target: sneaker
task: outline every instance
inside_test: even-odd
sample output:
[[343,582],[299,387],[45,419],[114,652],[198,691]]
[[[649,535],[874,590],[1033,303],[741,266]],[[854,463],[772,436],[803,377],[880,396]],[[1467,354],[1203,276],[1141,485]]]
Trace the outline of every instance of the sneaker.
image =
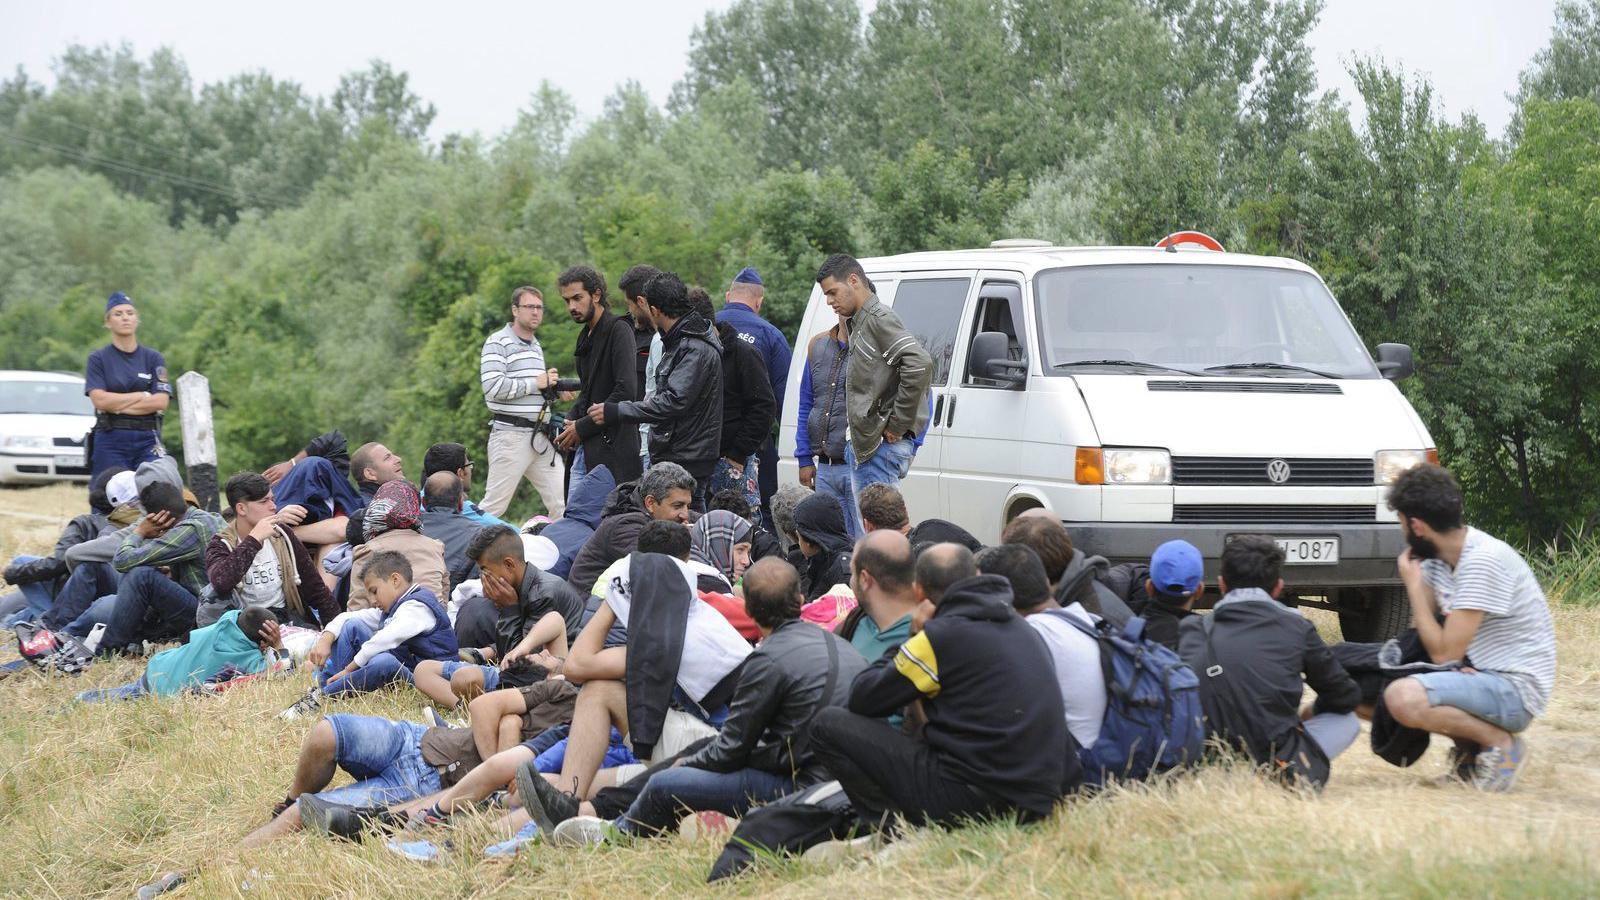
[[445,825],[449,820],[449,815],[443,813],[437,803],[412,811],[405,826],[406,831],[415,831],[424,828]]
[[309,830],[352,841],[359,841],[364,833],[371,828],[389,830],[403,826],[406,822],[405,816],[391,812],[382,806],[354,807],[330,801],[313,794],[303,794],[299,799],[299,808],[303,825]]
[[509,839],[485,847],[482,854],[486,860],[508,860],[514,857],[521,849],[525,845],[538,839],[541,833],[537,823],[532,821],[526,823]]
[[680,838],[692,842],[715,840],[726,840],[738,825],[739,821],[720,812],[707,810],[690,813],[681,819],[678,828]]
[[1476,757],[1473,784],[1481,790],[1493,792],[1505,792],[1511,789],[1529,754],[1525,741],[1519,737],[1513,737],[1512,746],[1509,751],[1493,746],[1481,750]]
[[1443,778],[1447,781],[1457,781],[1467,783],[1473,783],[1475,774],[1478,749],[1468,750],[1460,742],[1448,748],[1446,759],[1450,774]]
[[279,714],[279,718],[288,721],[293,721],[311,714],[318,710],[321,705],[322,691],[318,688],[312,688],[301,699]]
[[476,665],[488,665],[488,662],[480,650],[476,648],[461,648],[458,652],[458,658],[463,662]]
[[402,841],[395,839],[390,839],[384,843],[388,850],[393,853],[416,862],[430,863],[439,862],[443,854],[438,846],[428,840]]
[[430,722],[436,727],[452,727],[452,723],[447,720],[431,702],[423,706],[421,720],[425,722]]
[[806,849],[802,855],[802,859],[811,863],[830,866],[839,866],[852,861],[870,858],[875,850],[876,836],[868,834],[857,838],[829,840]]
[[573,795],[562,792],[541,775],[531,761],[516,771],[516,784],[521,801],[533,820],[545,834],[553,834],[559,825],[577,815],[579,803]]
[[592,816],[573,816],[561,822],[551,834],[552,843],[557,846],[578,847],[592,847],[607,843],[615,843],[622,835],[611,821]]
[[171,891],[182,885],[187,877],[181,872],[167,872],[153,881],[139,888],[136,893],[137,900],[149,900],[160,895]]

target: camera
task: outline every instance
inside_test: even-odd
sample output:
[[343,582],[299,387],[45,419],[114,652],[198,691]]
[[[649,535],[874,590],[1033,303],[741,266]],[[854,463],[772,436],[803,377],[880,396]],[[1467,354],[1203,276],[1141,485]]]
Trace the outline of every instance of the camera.
[[559,378],[553,386],[554,391],[559,393],[576,392],[581,389],[581,383],[579,379],[575,378]]

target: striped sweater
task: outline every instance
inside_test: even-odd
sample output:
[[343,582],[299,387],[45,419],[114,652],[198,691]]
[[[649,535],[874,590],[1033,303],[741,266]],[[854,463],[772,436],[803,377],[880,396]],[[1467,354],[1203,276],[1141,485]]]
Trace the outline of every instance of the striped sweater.
[[[480,380],[487,407],[493,413],[537,420],[543,412],[545,404],[536,381],[546,370],[543,351],[536,337],[526,342],[518,338],[509,324],[485,339],[480,359]],[[496,422],[494,428],[512,427]]]

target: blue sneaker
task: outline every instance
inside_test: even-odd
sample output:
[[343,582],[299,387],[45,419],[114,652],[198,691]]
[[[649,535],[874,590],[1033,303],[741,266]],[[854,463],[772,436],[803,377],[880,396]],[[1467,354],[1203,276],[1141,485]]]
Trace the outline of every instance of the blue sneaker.
[[504,841],[490,845],[484,849],[483,854],[486,860],[505,860],[513,858],[523,846],[538,839],[540,832],[537,822],[529,821],[518,830],[513,837]]
[[1481,790],[1492,792],[1505,792],[1511,789],[1522,767],[1526,763],[1529,751],[1522,737],[1513,737],[1511,750],[1506,751],[1496,747],[1488,747],[1478,753],[1475,763],[1474,784]]
[[406,842],[398,839],[391,839],[386,842],[386,847],[395,854],[416,862],[431,863],[438,862],[443,854],[440,848],[428,840],[419,840]]

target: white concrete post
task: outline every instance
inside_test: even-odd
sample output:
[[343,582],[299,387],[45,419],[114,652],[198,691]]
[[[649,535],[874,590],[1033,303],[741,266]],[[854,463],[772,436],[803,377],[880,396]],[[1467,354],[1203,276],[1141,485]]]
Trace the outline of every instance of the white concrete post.
[[202,508],[214,512],[218,511],[217,457],[213,427],[212,406],[208,379],[200,373],[187,371],[177,379],[178,395],[187,480]]

